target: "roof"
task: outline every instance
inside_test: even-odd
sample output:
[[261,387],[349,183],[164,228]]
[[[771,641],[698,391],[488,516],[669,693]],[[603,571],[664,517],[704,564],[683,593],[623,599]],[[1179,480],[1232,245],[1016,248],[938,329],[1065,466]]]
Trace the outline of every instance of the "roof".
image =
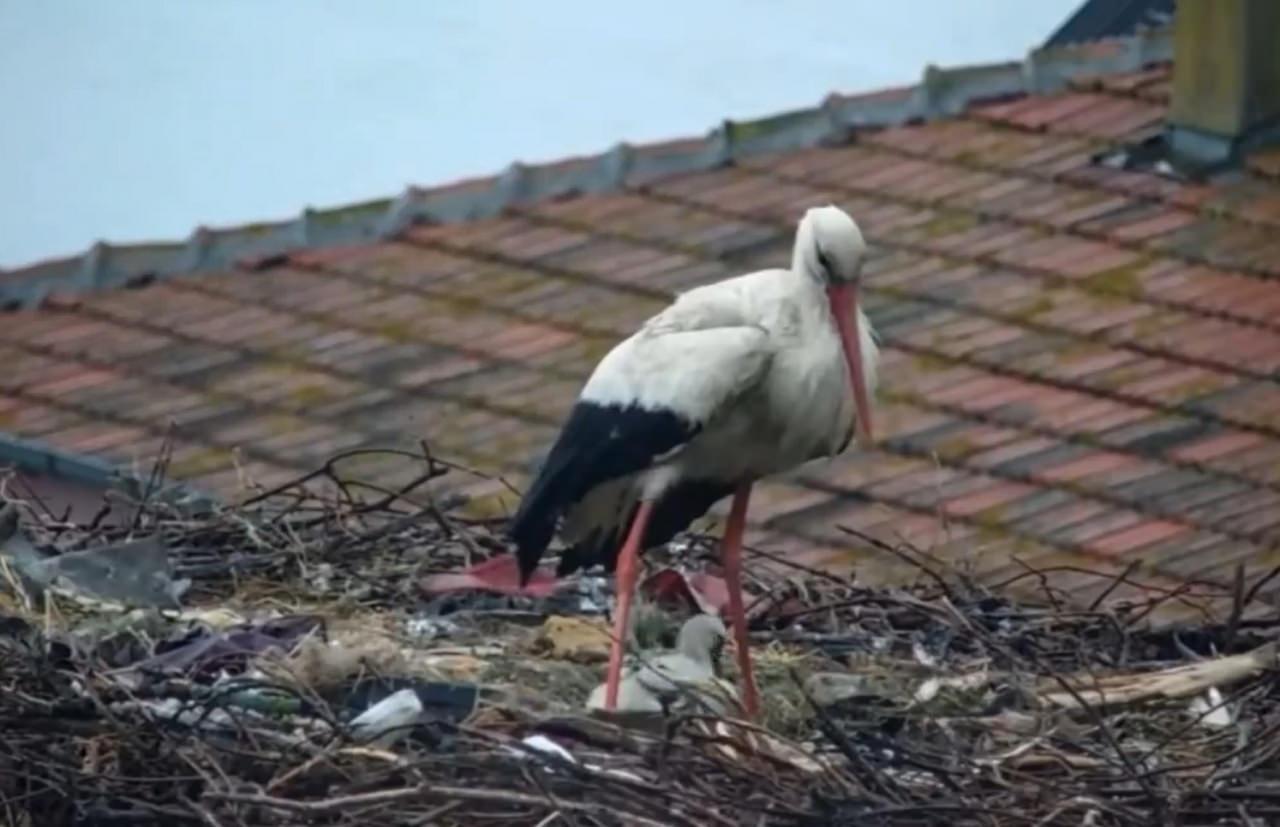
[[1171,24],[1175,10],[1175,0],[1085,0],[1081,5],[1046,41],[1045,46],[1059,46],[1117,37],[1134,35],[1144,28],[1166,27]]
[[[1198,185],[1099,161],[1108,152],[1158,134],[1169,96],[1168,42],[1147,36],[1036,55],[1025,63],[927,74],[922,86],[854,98],[834,96],[818,109],[719,130],[709,138],[638,148],[435,190],[413,190],[397,201],[304,217],[300,222],[199,235],[190,244],[109,250],[0,275],[13,309],[0,330],[0,426],[22,438],[125,465],[150,460],[176,424],[170,473],[205,491],[231,495],[246,475],[269,485],[316,466],[337,451],[427,439],[435,454],[521,480],[545,448],[597,358],[678,290],[787,260],[797,215],[813,203],[839,203],[860,221],[874,250],[867,274],[866,307],[885,344],[878,445],[761,485],[752,505],[754,543],[890,577],[899,564],[844,529],[928,549],[991,581],[1041,588],[1025,567],[1054,568],[1054,585],[1086,603],[1117,584],[1088,572],[1138,571],[1145,582],[1175,589],[1191,578],[1230,584],[1237,562],[1257,577],[1280,562],[1280,184],[1280,154],[1259,155],[1231,176]],[[469,481],[466,490],[478,510],[512,505],[500,483]],[[407,471],[367,456],[361,471],[394,485]]]

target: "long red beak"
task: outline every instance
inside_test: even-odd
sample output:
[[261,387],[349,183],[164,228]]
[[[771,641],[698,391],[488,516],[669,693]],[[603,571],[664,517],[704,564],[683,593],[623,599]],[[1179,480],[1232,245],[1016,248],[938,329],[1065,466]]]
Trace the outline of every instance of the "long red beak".
[[863,369],[863,357],[859,327],[858,296],[856,285],[842,284],[828,287],[828,296],[832,314],[840,335],[847,364],[856,407],[856,421],[859,443],[869,445],[872,441],[872,423],[868,389]]

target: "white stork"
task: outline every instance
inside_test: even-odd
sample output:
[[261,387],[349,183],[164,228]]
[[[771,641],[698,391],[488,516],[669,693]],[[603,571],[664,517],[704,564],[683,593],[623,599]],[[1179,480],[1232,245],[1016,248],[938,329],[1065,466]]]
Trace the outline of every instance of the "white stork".
[[557,573],[560,577],[596,564],[617,572],[617,600],[604,706],[615,709],[639,552],[666,542],[730,493],[733,497],[721,554],[746,710],[753,717],[758,710],[741,589],[741,546],[751,485],[757,480],[845,450],[857,429],[862,442],[871,440],[870,400],[875,390],[878,351],[871,327],[858,305],[858,288],[867,246],[856,223],[838,207],[809,208],[799,223],[790,269],[762,270],[690,290],[606,355],[588,380],[536,478],[524,496],[510,529],[523,581],[527,581],[558,528],[566,547]]

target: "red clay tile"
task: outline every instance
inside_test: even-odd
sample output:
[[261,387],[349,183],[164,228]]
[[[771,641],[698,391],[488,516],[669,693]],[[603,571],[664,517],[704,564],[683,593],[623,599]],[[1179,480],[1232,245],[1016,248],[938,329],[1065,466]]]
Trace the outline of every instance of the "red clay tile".
[[85,425],[79,428],[62,430],[56,436],[57,444],[65,450],[80,453],[98,454],[107,452],[115,448],[133,443],[142,438],[146,433],[142,428],[93,423]]
[[789,514],[809,509],[821,504],[833,502],[835,498],[832,494],[814,489],[782,483],[761,484],[754,488],[751,504],[750,517],[761,525],[765,525],[774,520],[784,518]]
[[65,374],[51,378],[47,381],[31,385],[26,389],[29,394],[40,396],[56,396],[68,394],[89,388],[107,385],[120,378],[120,372],[106,369],[80,368],[71,370]]
[[1150,520],[1095,539],[1087,546],[1090,551],[1107,556],[1115,556],[1132,552],[1154,544],[1191,531],[1189,527],[1181,523],[1162,520]]
[[1194,214],[1181,210],[1167,210],[1159,214],[1119,228],[1111,232],[1111,236],[1124,241],[1143,241],[1179,230],[1195,222]]
[[1105,104],[1055,122],[1052,128],[1073,133],[1081,133],[1108,139],[1132,138],[1134,133],[1147,130],[1161,123],[1165,115],[1165,107],[1143,102],[1113,99]]
[[1090,455],[1038,470],[1035,474],[1038,478],[1050,483],[1070,482],[1089,476],[1111,472],[1139,464],[1139,459],[1133,456],[1114,452],[1100,451]]
[[1042,97],[1030,96],[1005,109],[997,107],[978,109],[976,114],[995,121],[1032,130],[1043,129],[1054,121],[1091,108],[1097,104],[1098,96],[1089,94],[1065,93],[1059,95]]
[[986,451],[976,453],[966,459],[966,463],[972,467],[981,468],[989,468],[1014,459],[1036,453],[1059,444],[1056,440],[1050,438],[1037,436],[1031,436],[1023,439],[1002,444]]
[[941,510],[950,517],[969,517],[984,511],[995,508],[1018,499],[1034,491],[1034,487],[1020,483],[1006,482],[997,482],[990,487],[980,491],[955,498],[940,505]]
[[1074,79],[1071,84],[1074,87],[1088,89],[1100,89],[1111,92],[1124,93],[1133,93],[1156,82],[1169,79],[1172,68],[1170,63],[1161,63],[1135,72],[1112,75],[1096,75]]
[[1073,499],[1062,505],[1038,513],[1029,518],[1017,520],[1018,529],[1033,536],[1046,536],[1053,532],[1062,530],[1092,520],[1102,514],[1113,509],[1109,506],[1095,500]]
[[861,492],[875,499],[884,499],[892,501],[907,495],[938,488],[960,476],[960,472],[951,469],[936,467],[924,468],[863,488]]
[[1255,433],[1243,432],[1229,432],[1214,436],[1186,446],[1180,447],[1171,452],[1171,457],[1187,462],[1207,462],[1220,457],[1257,446],[1265,442],[1265,438]]
[[1117,350],[1109,350],[1099,353],[1088,354],[1083,357],[1060,363],[1055,373],[1059,377],[1070,380],[1078,380],[1111,370],[1123,365],[1132,364],[1140,358],[1131,353]]
[[[755,267],[785,265],[795,216],[813,203],[840,203],[860,220],[876,255],[868,264],[872,316],[889,319],[883,374],[887,394],[880,421],[885,434],[934,446],[946,465],[879,451],[857,452],[761,490],[761,515],[787,527],[768,535],[799,549],[848,547],[832,521],[846,520],[954,553],[982,545],[981,570],[998,571],[1015,552],[1039,562],[1153,554],[1182,573],[1218,553],[1254,560],[1249,546],[1087,499],[1127,485],[1177,484],[1185,470],[1118,450],[1079,451],[1048,434],[1107,440],[1161,434],[1171,425],[1159,408],[1106,399],[1113,390],[1154,402],[1186,403],[1258,424],[1256,434],[1227,429],[1168,449],[1168,460],[1232,473],[1243,494],[1230,496],[1192,478],[1182,499],[1189,517],[1205,525],[1228,521],[1242,531],[1275,532],[1273,484],[1280,483],[1280,439],[1271,439],[1280,393],[1270,381],[1239,379],[1235,367],[1265,375],[1280,369],[1280,286],[1265,273],[1279,272],[1280,189],[1268,155],[1254,155],[1247,179],[1193,185],[1144,172],[1101,167],[1089,159],[1102,143],[1144,136],[1163,119],[1170,69],[1166,65],[1080,82],[1073,91],[975,106],[971,116],[864,133],[848,146],[775,152],[732,167],[650,181],[653,188],[535,203],[498,218],[408,229],[399,239],[332,250],[299,250],[280,266],[165,282],[143,289],[54,298],[44,310],[12,314],[0,351],[8,367],[0,388],[28,395],[0,400],[0,428],[109,457],[154,457],[165,422],[177,418],[196,438],[179,453],[192,475],[221,493],[236,489],[240,477],[204,440],[231,440],[279,454],[279,462],[248,458],[247,468],[276,480],[330,451],[365,440],[361,428],[422,434],[492,470],[516,470],[548,442],[586,374],[609,345],[662,306],[661,295]],[[970,470],[1014,461],[1036,483],[995,480]],[[915,510],[837,500],[830,486],[892,500]],[[927,429],[953,422],[952,414],[975,418],[949,440],[930,440]],[[934,506],[963,525],[948,537],[932,512]],[[505,400],[526,416],[504,416],[483,406]],[[1095,579],[1066,585],[1087,596],[1100,588]],[[384,462],[368,472],[388,478],[402,472]],[[1022,375],[995,376],[958,360]],[[901,302],[921,301],[919,312],[896,313]],[[1074,552],[1027,546],[1042,539]],[[1013,531],[1017,541],[983,536]],[[1202,255],[1216,266],[1188,263]]]

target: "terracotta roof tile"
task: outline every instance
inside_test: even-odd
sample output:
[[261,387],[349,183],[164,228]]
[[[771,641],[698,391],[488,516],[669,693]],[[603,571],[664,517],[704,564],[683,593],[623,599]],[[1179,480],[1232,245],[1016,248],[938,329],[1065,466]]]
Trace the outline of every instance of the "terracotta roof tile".
[[1134,72],[1081,77],[1072,82],[1072,87],[1087,90],[1098,90],[1126,94],[1136,94],[1167,79],[1170,72],[1170,65],[1166,63],[1159,63]]
[[[796,214],[815,203],[838,203],[859,218],[874,251],[867,268],[867,306],[884,342],[882,438],[878,446],[760,485],[753,537],[833,566],[901,575],[903,567],[835,528],[842,523],[895,543],[905,539],[967,560],[980,575],[1007,580],[1034,566],[1059,566],[1060,587],[1086,596],[1101,593],[1099,576],[1137,558],[1160,583],[1191,576],[1228,583],[1235,560],[1260,570],[1280,535],[1280,236],[1280,187],[1270,155],[1257,154],[1243,174],[1195,185],[1093,162],[1098,150],[1148,135],[1165,115],[1169,65],[1077,80],[1066,92],[974,105],[958,117],[859,132],[852,143],[754,154],[721,168],[633,177],[621,190],[520,202],[495,217],[407,224],[384,238],[296,252],[242,269],[52,298],[41,309],[13,312],[0,336],[0,428],[71,450],[144,464],[170,439],[178,474],[230,497],[250,478],[271,485],[344,448],[408,444],[425,435],[437,452],[521,480],[552,438],[585,375],[608,348],[678,291],[754,267],[786,264]],[[351,466],[380,479],[404,475],[404,466],[370,454]],[[491,483],[465,483],[480,499],[504,510],[515,504]],[[640,148],[642,160],[696,143]],[[480,192],[472,181],[454,191]]]

